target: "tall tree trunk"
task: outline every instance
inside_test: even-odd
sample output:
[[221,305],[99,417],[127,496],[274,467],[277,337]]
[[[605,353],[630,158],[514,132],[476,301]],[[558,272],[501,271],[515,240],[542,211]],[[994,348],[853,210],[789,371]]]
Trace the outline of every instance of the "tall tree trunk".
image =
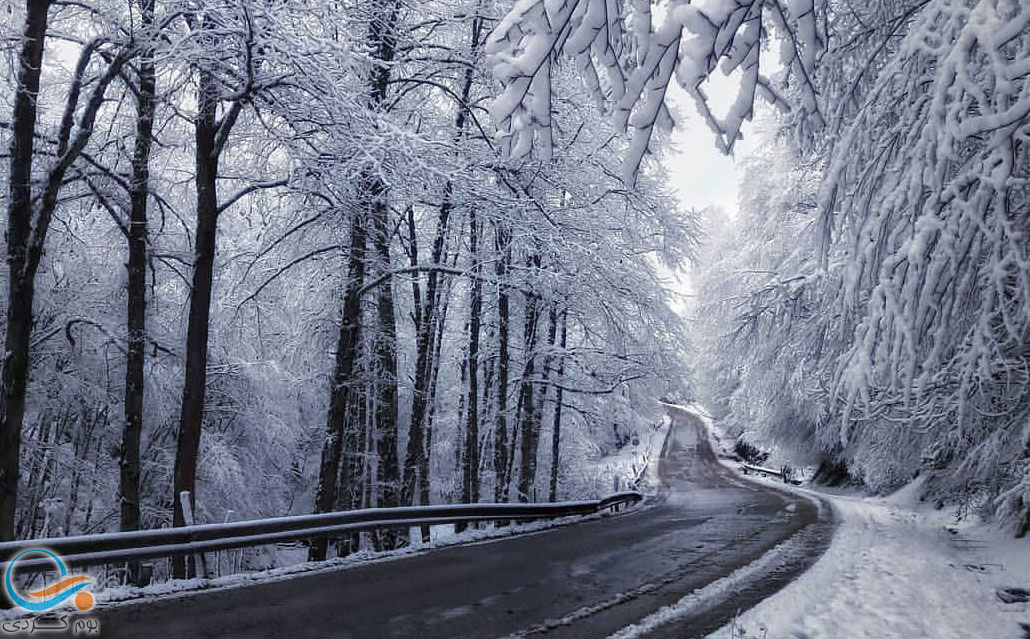
[[[439,313],[438,274],[432,270],[428,275],[425,307],[417,314],[423,325],[417,327],[417,341],[416,373],[409,432],[409,445],[405,468],[405,503],[414,503],[416,474],[418,478],[420,501],[426,504],[429,500],[429,479],[431,427],[426,419],[432,410],[434,378],[439,366],[433,352],[439,352],[440,338],[434,339],[434,330],[442,333],[443,323]],[[432,263],[435,267],[441,263],[449,216],[453,205],[453,182],[447,181],[444,186],[432,256]],[[470,65],[465,71],[460,92],[461,100],[455,118],[455,140],[460,140],[464,137],[467,120],[467,105],[474,76]],[[471,53],[473,57],[477,54],[480,42],[483,22],[481,17],[477,15],[472,24]],[[422,442],[421,447],[413,447],[410,442]],[[428,528],[423,527],[423,537],[428,538]]]
[[524,326],[524,341],[526,360],[520,385],[519,409],[520,421],[520,458],[517,499],[522,502],[530,501],[532,489],[535,479],[539,433],[536,415],[534,380],[536,369],[537,328],[539,316],[539,299],[526,293],[527,307]]
[[[418,248],[418,244],[413,207],[409,205],[406,214],[406,218],[408,234],[408,243],[409,265],[416,270],[419,265]],[[413,310],[412,317],[416,335],[420,334],[422,317],[421,318],[422,309],[421,286],[419,277],[416,276],[411,278],[412,293],[413,299]]]
[[[54,150],[55,160],[43,180],[41,192],[34,198],[32,193],[34,144],[41,70],[50,2],[43,0],[27,0],[24,38],[19,60],[11,129],[7,242],[9,275],[2,396],[0,408],[0,541],[14,539],[22,427],[24,420],[33,316],[34,286],[50,223],[57,207],[59,194],[65,183],[67,171],[81,154],[93,133],[97,113],[105,101],[106,91],[135,50],[130,45],[115,54],[103,75],[88,81],[83,78],[101,42],[95,39],[83,47],[69,87]],[[91,86],[89,99],[76,118],[83,86]]]
[[[343,439],[343,451],[340,464],[339,487],[339,498],[335,508],[339,510],[351,510],[363,507],[365,500],[366,449],[368,445],[368,430],[366,426],[367,407],[362,387],[358,386],[348,399],[348,409],[350,414]],[[355,532],[344,536],[337,545],[337,555],[343,557],[360,549],[360,532]]]
[[[191,511],[196,512],[196,467],[204,413],[214,260],[216,247],[218,207],[217,183],[219,156],[216,141],[218,134],[217,111],[219,99],[219,85],[212,73],[201,66],[198,75],[198,111],[195,125],[196,209],[197,222],[193,273],[186,342],[186,366],[177,451],[174,469],[173,526],[186,525],[181,495],[188,491]],[[173,559],[173,573],[176,578],[184,578],[195,573],[192,560],[188,576],[186,558],[178,556]]]
[[479,401],[479,345],[481,321],[482,294],[478,248],[479,229],[474,205],[470,210],[470,257],[473,262],[473,278],[470,305],[469,342],[467,366],[468,370],[467,417],[466,421],[461,499],[463,503],[476,503],[479,499],[479,430],[478,423]]
[[[121,517],[120,526],[121,531],[131,531],[140,529],[140,445],[143,422],[144,376],[146,329],[147,210],[149,191],[149,165],[152,141],[156,86],[153,48],[149,46],[142,51],[138,69],[137,120],[130,198],[131,203],[128,232],[127,313],[128,344],[126,361],[125,398],[124,402],[125,422],[122,436],[119,480]],[[140,0],[142,36],[153,41],[154,0]],[[128,579],[131,584],[139,583],[139,561],[133,561],[128,563]]]
[[[424,426],[429,399],[433,363],[434,339],[437,326],[439,273],[431,270],[427,276],[424,306],[418,314],[420,322],[417,328],[416,345],[416,369],[408,434],[408,445],[404,468],[404,484],[401,503],[414,505],[420,473],[427,462]],[[444,198],[441,204],[431,254],[431,266],[438,266],[442,262],[451,206],[451,183],[444,185]]]
[[[378,230],[388,226],[385,186],[370,170],[364,170],[359,179],[359,213],[354,216],[351,223],[347,282],[332,385],[330,391],[330,407],[320,466],[319,480],[314,509],[316,513],[329,512],[336,506],[339,484],[341,455],[347,431],[354,370],[364,331],[361,307],[361,291],[368,268],[366,243],[369,225],[373,230],[373,243],[385,269],[389,269],[388,236]],[[388,331],[391,335],[380,335],[377,340],[386,338],[384,348],[394,348],[394,353],[377,353],[377,365],[394,370],[391,379],[377,381],[374,421],[380,441],[380,481],[389,481],[390,467],[396,468],[396,451],[391,460],[382,447],[396,446],[396,386],[395,321],[393,317],[392,284],[387,280],[378,292],[379,300],[380,331]],[[396,46],[395,27],[399,9],[399,0],[372,0],[377,9],[369,26],[368,39],[375,59],[381,62],[370,71],[368,105],[374,111],[382,106],[389,85],[390,63],[394,57]],[[317,540],[309,547],[309,561],[320,561],[326,558],[328,541]],[[391,489],[385,488],[382,494],[377,495],[381,505],[396,505]],[[386,254],[383,262],[383,241]]]
[[[378,505],[382,507],[395,507],[401,504],[398,454],[397,357],[396,321],[392,282],[388,277],[378,289],[377,309],[379,333],[374,342],[377,395],[375,422],[379,458],[380,456]],[[376,59],[380,62],[372,70],[369,101],[370,107],[377,110],[381,108],[387,95],[392,63],[396,53],[396,29],[401,0],[378,1],[378,15],[374,16],[370,26],[369,37]],[[361,196],[369,213],[373,229],[373,243],[381,272],[388,273],[391,267],[389,209],[387,202],[386,186],[377,175],[370,174]],[[381,536],[385,550],[394,548],[407,537],[392,530]]]
[[[419,277],[412,277],[411,281],[413,301],[413,310],[412,317],[415,329],[416,341],[422,334],[422,325],[423,303],[421,295],[421,285]],[[409,206],[407,210],[407,220],[409,239],[409,263],[412,268],[417,268],[419,264],[418,253],[418,244],[415,226],[413,207]],[[419,480],[420,502],[425,503],[429,502],[428,478],[420,472]],[[427,440],[424,447],[422,467],[428,467],[430,448]],[[430,535],[429,526],[421,526],[422,540],[427,541]],[[428,440],[428,435],[423,438]]]
[[[398,417],[396,321],[392,281],[388,278],[379,286],[377,298],[378,333],[374,341],[375,365],[375,381],[377,397],[375,422],[379,459],[379,491],[377,507],[395,507],[400,505],[400,475],[398,453]],[[373,243],[382,273],[390,271],[390,265],[388,208],[385,201],[385,187],[377,182],[370,191],[373,198]],[[397,547],[407,537],[395,531],[386,531],[380,536],[384,549],[389,550]]]
[[[359,353],[362,328],[362,315],[360,290],[364,283],[366,264],[366,218],[360,213],[354,213],[351,222],[347,280],[333,375],[330,390],[330,404],[320,466],[319,478],[315,501],[315,513],[331,512],[336,504],[341,451],[348,429],[348,407],[352,390],[354,367]],[[309,561],[319,561],[326,559],[327,540],[314,540],[309,548]]]
[[9,272],[5,343],[5,356],[3,360],[3,394],[0,419],[0,542],[14,540],[22,428],[24,417],[29,361],[29,350],[33,319],[34,273],[27,273],[32,214],[32,172],[38,96],[49,5],[48,0],[29,0],[26,4],[26,18],[23,43],[20,55],[11,129],[7,242],[7,257]]
[[546,345],[547,349],[543,359],[541,382],[541,389],[537,396],[533,420],[538,439],[541,431],[549,388],[549,383],[553,370],[554,352],[557,336],[558,313],[556,304],[552,304],[550,311]]
[[498,282],[498,351],[496,368],[497,372],[497,404],[494,427],[494,460],[495,488],[494,501],[499,503],[508,501],[510,477],[508,471],[511,456],[507,423],[508,381],[510,360],[509,343],[510,315],[508,291],[505,282],[510,255],[510,232],[503,222],[498,222],[495,226],[495,242],[498,255],[495,271]]
[[[465,388],[468,377],[468,345],[463,347],[461,356],[459,360],[459,388]],[[456,447],[453,473],[456,477],[462,477],[462,466],[464,459],[464,440],[459,437],[456,443]],[[466,423],[466,412],[467,393],[461,393],[458,399],[457,418],[456,422],[460,430]],[[463,331],[467,334],[469,323],[467,320],[463,327]]]
[[567,344],[567,311],[563,311],[561,321],[561,328],[560,347],[562,352],[559,356],[554,414],[553,419],[550,484],[549,489],[549,501],[553,502],[557,501],[557,484],[559,472],[561,425],[563,402],[563,387],[565,360],[565,351]]
[[[434,335],[431,345],[431,367],[429,385],[427,396],[427,407],[423,424],[423,435],[424,449],[419,465],[419,498],[421,504],[429,504],[431,500],[430,464],[433,439],[433,427],[436,404],[435,399],[438,387],[439,373],[441,366],[441,355],[449,303],[451,285],[449,280],[447,287],[438,287]],[[429,525],[422,525],[421,530],[423,541],[428,542],[430,538],[430,529]]]
[[[450,295],[453,279],[448,279],[446,283],[437,289],[437,297],[434,335],[431,347],[431,354],[430,388],[427,393],[425,415],[422,425],[422,440],[425,444],[418,472],[418,483],[419,503],[426,504],[430,503],[430,465],[432,461],[433,443],[433,421],[437,408],[437,390],[440,385],[440,372],[444,340],[444,331],[447,327],[447,309],[450,304]],[[422,541],[430,541],[430,527],[422,526]],[[451,264],[452,269],[457,262],[456,249]],[[464,377],[460,385],[465,386]]]

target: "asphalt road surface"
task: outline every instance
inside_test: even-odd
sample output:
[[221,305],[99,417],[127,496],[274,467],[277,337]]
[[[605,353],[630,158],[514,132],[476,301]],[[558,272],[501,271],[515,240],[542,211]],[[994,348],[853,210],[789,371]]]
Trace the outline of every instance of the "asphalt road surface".
[[645,636],[684,639],[702,637],[783,586],[805,569],[825,550],[834,525],[813,502],[742,480],[718,464],[701,423],[689,413],[670,408],[674,423],[658,465],[663,488],[653,502],[620,515],[592,520],[522,536],[442,549],[391,561],[349,567],[241,588],[204,592],[98,609],[102,637],[224,637],[490,639],[505,637],[604,638],[749,563],[790,537],[803,550],[733,590],[732,594],[655,629]]

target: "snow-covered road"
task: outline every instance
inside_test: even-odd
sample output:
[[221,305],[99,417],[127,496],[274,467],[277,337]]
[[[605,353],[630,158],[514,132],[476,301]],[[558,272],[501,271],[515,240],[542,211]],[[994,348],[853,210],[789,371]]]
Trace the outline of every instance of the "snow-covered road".
[[516,537],[453,547],[385,562],[353,565],[250,586],[178,595],[101,607],[97,612],[105,637],[167,636],[172,637],[463,637],[604,637],[609,636],[702,637],[777,589],[808,567],[829,541],[833,526],[814,501],[742,480],[718,464],[701,422],[687,412],[672,410],[674,423],[656,470],[664,488],[649,506],[618,517],[589,521]]

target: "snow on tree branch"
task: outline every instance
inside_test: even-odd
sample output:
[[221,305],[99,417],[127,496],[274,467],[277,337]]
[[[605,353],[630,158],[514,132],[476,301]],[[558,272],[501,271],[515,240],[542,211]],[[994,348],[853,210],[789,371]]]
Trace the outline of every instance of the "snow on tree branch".
[[[660,4],[651,0],[520,0],[503,18],[488,40],[487,50],[493,61],[493,72],[505,88],[492,104],[493,118],[512,158],[521,158],[536,150],[543,159],[551,157],[551,108],[554,66],[562,56],[572,60],[595,99],[612,113],[616,125],[630,140],[624,163],[624,175],[632,180],[645,156],[655,151],[655,141],[674,124],[666,102],[669,84],[674,78],[691,96],[699,112],[716,135],[719,148],[728,154],[741,136],[742,123],[751,118],[756,97],[761,96],[776,106],[797,108],[819,128],[824,123],[816,87],[817,60],[826,47],[824,2],[797,0],[785,4],[777,0],[716,0],[695,4],[680,0]],[[739,96],[726,114],[714,114],[703,86],[716,69],[727,75],[739,72]],[[779,44],[780,55],[772,74],[761,72],[761,50],[772,44]]]

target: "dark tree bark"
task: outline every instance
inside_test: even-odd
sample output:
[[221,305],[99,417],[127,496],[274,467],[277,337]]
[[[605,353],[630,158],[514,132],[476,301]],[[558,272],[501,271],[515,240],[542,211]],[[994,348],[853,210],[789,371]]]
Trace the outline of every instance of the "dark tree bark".
[[498,348],[496,369],[497,373],[497,403],[494,427],[494,444],[495,502],[508,502],[510,478],[508,470],[511,456],[507,423],[508,382],[510,361],[509,342],[510,311],[509,306],[509,295],[505,283],[511,253],[510,246],[510,232],[503,222],[498,222],[495,226],[495,241],[497,256],[495,271],[498,282]]
[[11,129],[7,253],[9,273],[5,344],[6,356],[3,361],[3,402],[0,420],[0,542],[15,539],[15,521],[21,440],[29,362],[29,348],[32,326],[32,308],[34,293],[34,278],[25,277],[32,215],[32,172],[39,86],[48,16],[49,2],[45,0],[31,0],[26,3],[27,12],[22,50],[19,59],[18,75]]
[[[468,367],[468,346],[464,345],[459,361],[459,388],[466,388]],[[464,459],[464,440],[459,437],[456,448],[454,471],[454,475],[458,477],[462,476],[462,466]],[[456,424],[460,425],[459,428],[463,428],[466,423],[466,412],[467,393],[459,394]],[[469,325],[467,320],[463,326],[463,332],[467,333]],[[459,532],[464,529],[461,524],[457,524],[455,529]]]
[[[375,422],[380,461],[378,507],[395,507],[401,504],[398,452],[398,429],[396,335],[396,322],[392,282],[388,277],[378,289],[377,309],[379,334],[374,341],[377,395]],[[371,22],[369,36],[375,58],[380,62],[372,70],[369,102],[372,109],[382,109],[388,91],[392,62],[395,58],[397,45],[396,27],[401,4],[399,0],[379,0],[376,14]],[[373,229],[373,243],[381,272],[389,273],[391,262],[389,247],[390,237],[386,186],[378,175],[370,173],[362,196],[369,213]],[[386,550],[392,549],[405,540],[407,536],[395,531],[387,531],[380,537]]]
[[[333,375],[330,390],[330,402],[314,509],[316,513],[332,512],[337,499],[339,468],[343,443],[348,431],[348,407],[352,389],[354,368],[359,353],[362,329],[361,303],[360,290],[364,283],[366,266],[366,220],[362,214],[356,212],[351,221],[347,280]],[[327,540],[315,540],[309,548],[309,561],[321,561],[326,558]]]
[[[368,403],[365,391],[365,384],[358,384],[350,392],[348,398],[348,409],[350,413],[343,438],[343,451],[340,464],[338,499],[334,509],[339,510],[349,510],[365,507],[374,501],[374,497],[366,496],[368,471],[366,454],[369,444],[368,438],[369,430],[366,420],[368,415]],[[342,557],[360,549],[361,534],[356,532],[344,536],[337,544],[337,554]]]
[[[421,282],[419,277],[411,277],[413,305],[412,317],[417,341],[423,330],[422,323],[423,304],[421,292]],[[408,245],[409,263],[413,270],[419,266],[418,246],[413,207],[409,206],[406,213],[409,239]],[[420,501],[429,502],[428,489],[423,488],[426,483],[420,472]],[[428,527],[422,526],[422,533],[424,540],[429,537]],[[428,461],[429,446],[427,441],[423,458]],[[429,464],[425,463],[421,465],[427,466]]]
[[[353,412],[348,404],[355,399],[351,386],[364,331],[361,307],[361,292],[368,269],[367,236],[371,226],[373,245],[383,273],[389,270],[388,210],[385,183],[368,169],[359,178],[359,213],[352,219],[348,275],[332,385],[330,391],[330,406],[314,509],[316,513],[329,512],[336,506],[339,487],[341,455],[347,433],[352,426],[348,422]],[[377,291],[380,335],[375,337],[375,374],[383,376],[376,380],[373,407],[382,487],[373,491],[380,506],[396,506],[397,469],[396,330],[392,296],[392,285],[388,280]],[[380,62],[369,73],[368,107],[374,110],[381,108],[389,86],[390,68],[396,49],[396,24],[399,8],[398,0],[377,0],[372,2],[374,14],[369,26],[368,39],[375,59]],[[327,541],[315,541],[309,549],[309,560],[318,561],[327,558]],[[384,543],[377,541],[377,546],[393,548],[399,542],[396,533],[387,533]]]
[[[413,207],[409,206],[406,212],[406,219],[408,234],[408,246],[409,264],[413,269],[417,269],[419,265],[418,250],[418,244]],[[417,336],[421,328],[421,317],[422,309],[421,286],[419,277],[412,277],[411,281],[413,301],[413,309],[412,318]]]
[[[438,366],[438,357],[433,356],[439,352],[441,340],[435,333],[442,333],[443,323],[440,310],[439,280],[437,271],[430,271],[427,277],[425,305],[420,311],[416,311],[416,319],[421,321],[421,326],[416,321],[416,370],[404,481],[404,503],[413,505],[417,480],[420,503],[429,503],[429,477],[431,429],[428,418],[434,401],[434,380]],[[431,258],[433,267],[441,264],[449,217],[453,206],[453,185],[449,180],[444,186]],[[467,121],[467,105],[473,81],[472,67],[468,66],[464,72],[455,122],[455,141],[464,138]],[[470,51],[473,57],[478,53],[483,23],[482,18],[478,16],[473,20]],[[428,541],[428,527],[423,527],[423,536]],[[420,442],[422,446],[412,446],[411,442]],[[416,306],[418,301],[416,288]]]
[[[436,304],[434,306],[437,310],[434,320],[435,325],[434,336],[431,342],[431,367],[426,411],[423,426],[423,435],[424,449],[419,466],[419,498],[421,504],[429,504],[431,487],[430,480],[430,467],[433,436],[433,428],[436,405],[435,399],[437,392],[444,333],[449,305],[451,281],[449,279],[447,285],[438,288]],[[421,532],[423,541],[427,543],[430,539],[430,529],[429,525],[422,525]]]
[[517,497],[520,502],[530,502],[536,472],[539,435],[539,428],[536,417],[537,410],[535,400],[534,376],[536,372],[536,360],[537,332],[539,316],[539,301],[536,297],[526,294],[527,307],[523,332],[526,360],[520,385],[519,410],[520,459],[517,492]]
[[562,311],[560,345],[561,351],[557,373],[557,382],[552,434],[551,467],[549,493],[549,501],[553,502],[557,501],[557,484],[559,472],[560,452],[561,424],[563,401],[563,381],[565,362],[565,350],[567,346],[567,311]]
[[[378,507],[395,507],[400,505],[400,474],[398,452],[398,420],[396,316],[393,295],[392,280],[388,278],[379,286],[377,298],[378,332],[374,342],[376,402],[375,424],[379,459],[379,476]],[[385,188],[378,183],[370,192],[374,199],[372,209],[374,226],[373,241],[380,267],[385,274],[390,268],[388,208],[385,201]],[[406,539],[406,535],[394,530],[387,530],[379,536],[384,549],[389,550],[395,548]]]
[[[433,364],[432,357],[434,350],[435,332],[437,327],[439,274],[436,270],[430,270],[427,276],[424,306],[418,314],[420,322],[417,328],[416,349],[416,371],[413,389],[412,405],[408,435],[408,446],[404,468],[403,504],[413,505],[418,486],[420,471],[427,463],[424,425],[428,406]],[[440,207],[430,260],[433,267],[442,263],[451,207],[451,183],[444,185],[444,197]]]
[[[127,295],[127,322],[128,336],[124,403],[125,421],[121,444],[119,485],[120,489],[121,531],[131,531],[140,529],[140,445],[143,422],[145,349],[146,345],[146,312],[147,210],[149,191],[149,165],[152,141],[156,86],[153,48],[148,44],[141,52],[138,74],[136,138],[133,159],[128,234]],[[142,30],[144,37],[152,42],[155,34],[151,33],[154,17],[154,0],[140,0]],[[128,582],[135,584],[139,582],[139,561],[128,563]]]
[[[196,466],[204,412],[214,259],[216,247],[218,204],[217,180],[219,160],[217,111],[219,99],[219,84],[211,72],[201,67],[198,76],[198,110],[195,126],[196,212],[197,223],[195,235],[193,272],[186,343],[185,379],[180,418],[180,426],[174,472],[173,509],[173,526],[186,525],[181,495],[188,491],[191,511],[196,512]],[[173,573],[176,578],[187,578],[186,559],[180,556],[173,559]]]
[[[34,144],[40,76],[50,3],[45,0],[29,0],[26,4],[26,18],[22,50],[19,56],[11,131],[7,241],[7,258],[9,271],[2,401],[0,408],[0,541],[14,539],[22,427],[24,419],[29,368],[35,282],[48,231],[68,170],[79,157],[92,136],[97,113],[104,102],[106,91],[133,53],[134,45],[130,43],[112,57],[104,74],[90,82],[84,82],[84,75],[101,42],[95,39],[83,48],[70,85],[56,140],[55,161],[43,178],[41,191],[34,199],[32,191]],[[76,120],[80,96],[84,86],[92,86],[89,99]]]
[[479,398],[479,346],[481,322],[482,290],[479,261],[478,246],[479,230],[474,206],[470,211],[470,256],[474,265],[470,307],[468,361],[468,375],[467,416],[465,432],[462,491],[462,503],[474,503],[479,501],[479,430],[478,426]]
[[[257,89],[254,76],[256,69],[248,66],[245,85],[218,117],[219,105],[222,100],[221,82],[202,59],[198,64],[197,113],[195,124],[196,218],[193,271],[186,341],[185,378],[173,478],[173,526],[186,524],[181,495],[188,492],[191,511],[196,512],[196,466],[204,416],[210,318],[218,217],[224,207],[219,205],[218,180],[220,158],[228,138],[243,108],[252,98]],[[215,31],[217,27],[211,15],[205,14],[198,25],[207,47],[215,47]],[[178,578],[186,576],[187,562],[182,556],[173,559],[173,575]],[[240,198],[229,199],[227,207]],[[194,572],[190,557],[190,573]]]

